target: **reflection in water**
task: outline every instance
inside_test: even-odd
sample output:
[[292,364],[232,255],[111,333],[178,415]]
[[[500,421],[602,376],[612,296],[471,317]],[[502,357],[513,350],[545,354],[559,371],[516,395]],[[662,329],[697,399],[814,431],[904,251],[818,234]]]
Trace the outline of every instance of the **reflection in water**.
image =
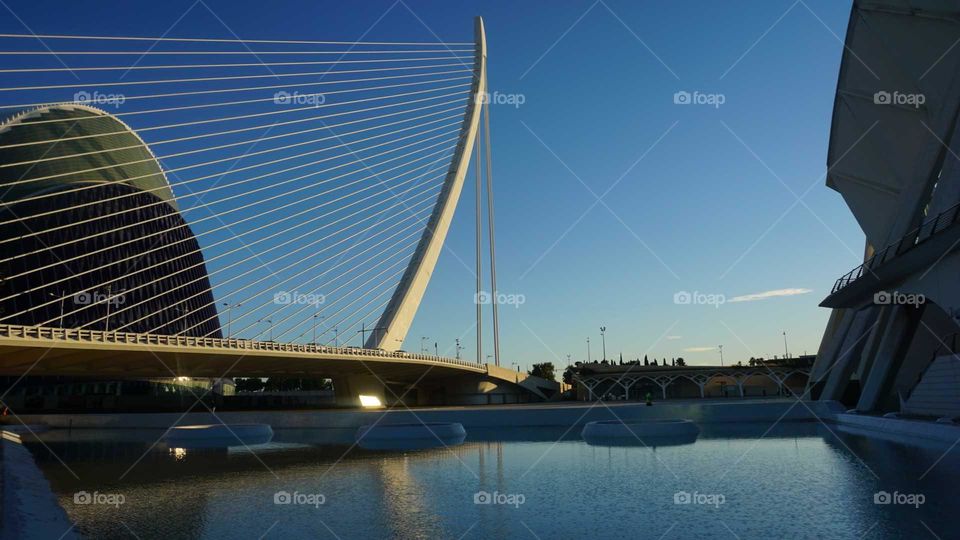
[[[782,423],[772,427],[768,424],[705,424],[695,443],[597,447],[583,443],[577,429],[471,429],[461,446],[423,449],[387,450],[353,447],[352,430],[278,430],[272,443],[243,448],[188,449],[157,443],[163,431],[53,431],[42,435],[46,446],[27,442],[80,533],[99,538],[155,538],[214,538],[259,537],[275,522],[268,538],[332,537],[326,527],[342,538],[458,538],[469,530],[468,538],[548,537],[561,538],[623,536],[625,531],[656,538],[671,528],[670,538],[699,538],[716,531],[718,518],[741,538],[857,538],[869,530],[872,537],[925,537],[927,525],[942,538],[952,537],[952,517],[960,514],[960,502],[953,494],[960,476],[959,458],[941,448],[923,448],[842,431],[815,423]],[[680,491],[724,494],[726,503],[718,509],[674,504],[674,495]],[[126,501],[120,508],[73,504],[74,492],[124,493]],[[925,494],[926,503],[919,507],[874,504],[873,495],[879,491]],[[324,494],[326,502],[318,507],[274,504],[274,495],[279,491]],[[476,504],[473,496],[480,491],[526,497],[523,505]],[[79,478],[75,478],[59,461],[54,452]]]
[[170,455],[172,455],[176,461],[183,461],[186,457],[187,453],[187,449],[183,448],[170,448],[169,451]]
[[375,450],[396,450],[400,451],[405,450],[409,451],[451,447],[459,445],[464,442],[466,436],[454,436],[456,437],[439,438],[439,437],[391,440],[363,438],[357,441],[357,445],[362,449]]
[[594,446],[604,446],[649,447],[654,448],[661,447],[687,445],[696,443],[699,433],[688,433],[686,434],[670,436],[648,436],[626,437],[584,437],[584,441],[589,445]]

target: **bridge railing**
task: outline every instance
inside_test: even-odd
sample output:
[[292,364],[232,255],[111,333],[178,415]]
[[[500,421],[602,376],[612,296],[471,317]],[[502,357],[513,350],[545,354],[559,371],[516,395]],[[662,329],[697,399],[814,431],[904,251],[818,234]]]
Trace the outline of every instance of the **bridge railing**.
[[837,280],[832,290],[835,293],[856,281],[882,264],[910,250],[956,222],[960,216],[960,203],[942,212],[933,218],[925,221],[918,227],[912,230],[899,240],[889,245],[880,251],[875,253],[872,257]]
[[246,350],[329,354],[347,356],[377,357],[406,360],[417,360],[456,365],[476,369],[486,370],[487,366],[453,358],[378,349],[367,349],[356,347],[334,347],[312,344],[286,343],[230,338],[219,338],[104,331],[85,329],[72,329],[17,325],[0,325],[0,337],[35,339],[46,339],[93,343],[108,343],[171,346],[204,347]]

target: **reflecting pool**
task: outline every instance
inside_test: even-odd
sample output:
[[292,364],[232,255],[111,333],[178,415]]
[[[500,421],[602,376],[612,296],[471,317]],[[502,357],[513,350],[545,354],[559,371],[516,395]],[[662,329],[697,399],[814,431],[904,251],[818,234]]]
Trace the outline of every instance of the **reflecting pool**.
[[224,448],[175,448],[162,441],[162,431],[116,430],[51,431],[29,445],[79,533],[96,538],[576,538],[916,538],[957,538],[956,516],[960,514],[956,488],[960,483],[960,449],[908,446],[813,423],[783,423],[775,426],[719,424],[701,426],[699,436],[652,445],[584,443],[579,429],[469,429],[466,440],[457,446],[394,450],[363,449],[353,444],[354,430],[276,430],[271,443]]

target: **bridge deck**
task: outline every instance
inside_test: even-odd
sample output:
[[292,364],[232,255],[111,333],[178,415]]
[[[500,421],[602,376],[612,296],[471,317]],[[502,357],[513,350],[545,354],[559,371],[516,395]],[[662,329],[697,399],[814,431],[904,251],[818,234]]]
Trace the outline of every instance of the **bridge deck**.
[[289,375],[330,377],[373,372],[388,382],[413,382],[429,371],[431,377],[489,373],[487,366],[450,358],[383,350],[268,342],[251,340],[206,338],[8,325],[0,325],[0,375],[60,375],[126,377],[160,377],[183,376],[200,377]]

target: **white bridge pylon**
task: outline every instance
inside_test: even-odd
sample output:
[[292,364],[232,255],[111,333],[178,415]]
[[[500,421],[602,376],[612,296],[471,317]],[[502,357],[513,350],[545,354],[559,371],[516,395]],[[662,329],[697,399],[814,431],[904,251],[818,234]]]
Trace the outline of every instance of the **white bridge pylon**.
[[[442,251],[473,156],[477,161],[478,216],[477,279],[480,288],[481,137],[485,136],[491,287],[496,294],[489,119],[484,24],[478,16],[473,41],[329,41],[123,36],[0,34],[0,197],[0,325],[330,346],[354,346],[395,351],[402,347]],[[494,356],[499,361],[497,310],[493,305]],[[51,44],[48,50],[37,46],[38,37]]]
[[436,204],[413,256],[380,320],[367,343],[367,347],[394,350],[400,349],[415,316],[437,262],[463,188],[473,149],[476,145],[483,106],[489,107],[489,101],[482,98],[487,94],[486,60],[487,53],[484,27],[482,17],[476,17],[475,24],[476,54],[472,92],[473,97],[467,107],[461,134],[455,155]]

